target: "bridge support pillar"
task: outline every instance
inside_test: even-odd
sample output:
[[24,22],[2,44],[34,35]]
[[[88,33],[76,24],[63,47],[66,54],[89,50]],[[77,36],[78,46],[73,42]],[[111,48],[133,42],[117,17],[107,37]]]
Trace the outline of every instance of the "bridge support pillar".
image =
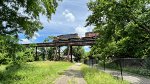
[[59,54],[58,60],[60,60],[60,47],[61,49],[60,45],[58,48],[58,56]]
[[54,60],[57,60],[57,45],[55,48],[55,53]]
[[71,62],[73,62],[72,56],[73,54],[72,50],[72,46],[70,46],[70,50]]
[[70,46],[68,44],[68,53],[67,58],[68,62],[70,59],[69,55],[70,57]]
[[37,53],[38,55],[37,51],[38,47],[36,47],[36,51],[35,52],[36,56],[35,57],[35,61],[39,60],[38,59],[38,57]]

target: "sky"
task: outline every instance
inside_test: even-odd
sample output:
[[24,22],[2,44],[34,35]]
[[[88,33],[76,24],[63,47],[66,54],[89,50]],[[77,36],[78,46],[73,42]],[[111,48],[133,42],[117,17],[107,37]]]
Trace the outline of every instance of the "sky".
[[[55,36],[65,34],[79,33],[77,34],[81,37],[84,37],[85,33],[85,32],[89,32],[92,31],[93,27],[92,26],[84,27],[85,26],[87,17],[92,13],[89,11],[88,10],[87,4],[89,0],[64,0],[60,2],[59,3],[57,9],[56,8],[56,13],[52,15],[52,17],[50,21],[48,21],[46,16],[40,15],[40,20],[42,23],[44,28],[43,29],[38,31],[39,32],[35,32],[34,37],[33,35],[32,39],[26,39],[21,33],[20,38],[21,39],[20,43],[24,44],[29,43],[38,43],[43,42],[43,40],[49,36]],[[88,51],[90,50],[88,46],[84,46],[85,50]]]

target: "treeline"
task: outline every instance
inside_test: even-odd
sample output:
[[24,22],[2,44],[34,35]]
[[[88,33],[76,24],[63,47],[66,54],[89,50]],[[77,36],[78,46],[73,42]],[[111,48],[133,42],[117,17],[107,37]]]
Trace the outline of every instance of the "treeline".
[[50,60],[54,60],[55,54],[55,49],[54,47],[50,47],[44,48],[46,47],[41,47],[37,49],[37,54],[36,56],[36,51],[35,44],[30,44],[32,45],[27,46],[20,44],[19,45],[17,39],[15,39],[12,37],[6,37],[8,38],[1,37],[0,56],[0,64],[5,64],[12,63],[19,64],[27,62],[40,61]]
[[24,46],[20,44],[18,44],[18,38],[11,36],[0,36],[0,64],[4,64],[13,63],[17,64],[22,63],[27,61],[31,61],[34,60],[33,51],[34,53],[34,48],[27,48]]
[[115,58],[146,58],[150,57],[150,16],[150,11],[149,0],[142,0],[138,1],[134,0],[96,0],[97,1],[92,1],[88,3],[88,7],[92,12],[92,14],[88,17],[87,22],[87,26],[89,25],[93,25],[95,26],[94,31],[95,32],[99,33],[99,36],[97,40],[96,45],[92,47],[92,49],[91,53],[97,57],[100,58],[114,57]]

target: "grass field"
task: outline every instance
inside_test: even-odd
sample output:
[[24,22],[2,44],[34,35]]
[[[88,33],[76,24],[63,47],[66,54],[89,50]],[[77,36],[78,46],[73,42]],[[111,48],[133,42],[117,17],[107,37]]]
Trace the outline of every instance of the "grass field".
[[69,63],[70,62],[60,62],[46,61],[44,62],[33,62],[27,63],[23,65],[20,66],[16,65],[11,66],[7,65],[0,65],[0,84],[52,84],[52,83],[59,75],[59,73],[64,72],[62,71],[66,69],[73,64]]
[[87,81],[87,84],[130,84],[126,81],[123,81],[119,79],[117,79],[112,76],[111,75],[101,71],[94,68],[90,68],[86,66],[83,66],[82,69],[81,69],[85,80]]

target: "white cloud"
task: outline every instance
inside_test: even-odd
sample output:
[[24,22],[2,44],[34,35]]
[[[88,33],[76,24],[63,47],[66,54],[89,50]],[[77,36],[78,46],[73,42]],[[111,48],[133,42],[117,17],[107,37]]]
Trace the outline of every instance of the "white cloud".
[[66,9],[63,13],[63,15],[67,20],[69,22],[74,22],[75,21],[75,17],[70,11]]
[[85,27],[84,27],[79,26],[75,28],[75,33],[79,33],[77,34],[81,37],[84,37],[86,32],[88,32],[87,28]]
[[51,21],[50,23],[53,24],[60,25],[64,24],[60,21]]
[[39,37],[40,37],[39,33],[35,32],[33,38],[32,36],[32,40],[36,40],[38,36]]
[[30,40],[26,39],[22,39],[19,43],[24,44],[32,43]]
[[75,33],[79,33],[77,34],[81,37],[84,37],[86,32],[91,32],[92,31],[94,27],[90,26],[92,27],[85,27],[79,26],[75,28]]
[[30,39],[24,38],[26,39],[22,39],[18,42],[22,44],[27,44],[32,43],[38,38],[36,37],[40,37],[40,34],[36,32],[35,32],[33,37]]

